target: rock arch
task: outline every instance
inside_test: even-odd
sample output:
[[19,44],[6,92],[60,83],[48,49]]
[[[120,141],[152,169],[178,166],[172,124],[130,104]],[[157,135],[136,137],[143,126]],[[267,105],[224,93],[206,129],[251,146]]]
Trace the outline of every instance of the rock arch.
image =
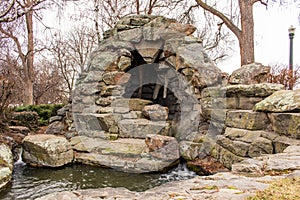
[[[97,49],[91,54],[89,63],[85,72],[81,74],[77,82],[72,103],[73,103],[74,122],[82,144],[92,138],[99,138],[93,149],[88,150],[89,155],[93,154],[93,159],[83,154],[76,159],[82,162],[113,167],[123,170],[138,172],[159,171],[179,160],[179,148],[178,141],[192,140],[198,130],[200,114],[200,92],[205,87],[218,84],[221,79],[221,72],[207,57],[202,48],[201,41],[191,35],[196,30],[193,26],[179,23],[174,20],[158,16],[139,16],[124,17],[114,28],[104,33],[104,39]],[[123,146],[117,141],[128,142],[134,144],[139,140],[146,140],[146,149],[142,142],[137,142],[143,147],[133,156],[134,160],[124,152],[110,153],[105,154],[99,145],[107,146],[112,144],[111,138],[118,139],[113,142]],[[108,159],[116,159],[116,155],[126,158],[123,163],[118,166],[113,161],[109,162],[104,161],[107,155],[111,155]]]

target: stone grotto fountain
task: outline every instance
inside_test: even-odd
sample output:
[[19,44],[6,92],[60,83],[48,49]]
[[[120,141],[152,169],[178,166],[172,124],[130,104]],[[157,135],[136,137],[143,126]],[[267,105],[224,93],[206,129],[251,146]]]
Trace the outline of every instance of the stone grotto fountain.
[[[222,78],[221,72],[212,62],[203,51],[201,40],[192,36],[195,29],[192,25],[182,24],[174,20],[158,16],[129,16],[118,22],[113,29],[104,32],[104,39],[96,50],[91,54],[89,63],[85,72],[81,74],[77,82],[72,104],[72,109],[74,116],[74,122],[78,135],[70,139],[75,151],[75,158],[77,162],[114,168],[124,171],[139,172],[161,171],[177,163],[181,156],[193,157],[199,153],[202,144],[193,141],[201,140],[199,129],[201,122],[200,92],[205,87],[221,84]],[[194,146],[193,152],[189,152],[190,146]]]

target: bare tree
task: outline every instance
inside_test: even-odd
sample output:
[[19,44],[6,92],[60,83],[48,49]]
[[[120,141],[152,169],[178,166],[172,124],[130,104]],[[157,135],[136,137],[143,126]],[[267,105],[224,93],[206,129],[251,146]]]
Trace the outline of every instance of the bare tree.
[[75,79],[78,75],[78,74],[83,72],[84,70],[90,53],[97,43],[97,37],[95,33],[89,28],[83,25],[69,31],[69,32],[64,34],[60,33],[55,34],[54,38],[51,45],[49,49],[53,59],[52,63],[59,69],[61,77],[63,78],[66,91],[65,91],[71,99],[73,88],[74,90]]
[[[4,7],[7,9],[2,10],[0,28],[0,33],[11,39],[14,43],[16,47],[18,55],[21,61],[24,77],[23,81],[24,85],[24,97],[23,104],[28,105],[33,104],[33,91],[34,75],[33,77],[34,69],[34,36],[33,17],[35,9],[39,9],[38,5],[44,1],[38,0],[32,0],[14,1]],[[16,33],[15,23],[23,22],[25,23],[26,37],[26,44],[24,49],[20,37]]]
[[[272,2],[278,2],[274,0],[268,1],[270,0],[241,0],[235,1],[231,0],[227,2],[227,8],[229,8],[228,13],[222,9],[218,9],[216,5],[223,3],[219,1],[209,1],[195,0],[197,4],[207,11],[220,19],[237,38],[239,43],[241,60],[241,65],[243,65],[255,62],[254,51],[254,27],[253,10],[253,6],[256,2],[266,6]],[[284,5],[288,2],[284,0],[280,0],[279,3],[280,5]],[[294,3],[299,2],[299,0],[295,0]]]
[[7,22],[12,22],[25,15],[29,12],[34,9],[40,4],[46,0],[29,0],[25,1],[13,0],[1,0],[0,3],[0,23]]
[[93,30],[84,25],[81,26],[77,27],[76,27],[70,31],[67,35],[67,38],[65,38],[69,57],[73,60],[75,65],[79,66],[79,72],[81,73],[83,72],[88,59],[89,54],[96,45],[97,37]]
[[36,105],[40,104],[57,103],[67,103],[68,99],[66,94],[63,91],[62,93],[64,80],[63,79],[58,68],[50,62],[48,60],[44,60],[41,62],[37,63],[36,68],[35,74],[34,93],[34,101]]

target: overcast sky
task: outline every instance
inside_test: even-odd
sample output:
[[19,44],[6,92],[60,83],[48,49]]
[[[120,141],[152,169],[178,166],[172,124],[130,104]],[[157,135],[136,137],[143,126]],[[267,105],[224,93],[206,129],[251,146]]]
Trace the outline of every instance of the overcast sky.
[[[269,6],[268,9],[259,3],[254,4],[255,42],[255,60],[265,65],[273,65],[277,64],[284,65],[288,65],[289,59],[289,42],[288,29],[292,24],[296,29],[294,40],[294,65],[300,65],[300,28],[299,24],[298,17],[300,13],[300,8],[297,8],[294,4],[286,7],[281,7],[276,4],[273,6]],[[222,71],[230,73],[234,70],[239,68],[240,64],[239,49],[238,42],[236,42],[235,47],[235,52],[223,62],[218,64],[218,66]],[[70,29],[69,24],[67,25],[61,22],[57,23],[57,21],[54,23],[60,27],[60,29]],[[47,14],[50,16],[45,16],[46,20],[50,18],[53,24],[53,14],[54,13],[50,12]],[[70,12],[74,12],[71,8]]]
[[[294,65],[300,65],[300,29],[299,24],[298,17],[300,13],[300,9],[294,6],[290,6],[286,8],[277,6],[266,8],[258,3],[254,6],[255,36],[255,57],[256,61],[261,63],[265,65],[270,65],[279,64],[288,65],[289,61],[289,42],[288,29],[292,24],[296,29],[294,40]],[[219,64],[218,66],[221,70],[229,73],[236,69],[240,67],[240,59],[239,54],[238,43],[236,43],[236,50],[234,54],[224,62]]]

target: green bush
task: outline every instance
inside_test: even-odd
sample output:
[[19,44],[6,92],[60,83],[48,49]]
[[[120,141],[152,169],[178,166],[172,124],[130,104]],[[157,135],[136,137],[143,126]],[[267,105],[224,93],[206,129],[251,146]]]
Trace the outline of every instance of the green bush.
[[61,104],[42,104],[40,105],[36,105],[22,106],[15,108],[15,111],[18,112],[29,111],[38,113],[39,119],[38,121],[40,126],[43,126],[48,125],[50,117],[55,116],[58,109],[62,108],[65,105]]

